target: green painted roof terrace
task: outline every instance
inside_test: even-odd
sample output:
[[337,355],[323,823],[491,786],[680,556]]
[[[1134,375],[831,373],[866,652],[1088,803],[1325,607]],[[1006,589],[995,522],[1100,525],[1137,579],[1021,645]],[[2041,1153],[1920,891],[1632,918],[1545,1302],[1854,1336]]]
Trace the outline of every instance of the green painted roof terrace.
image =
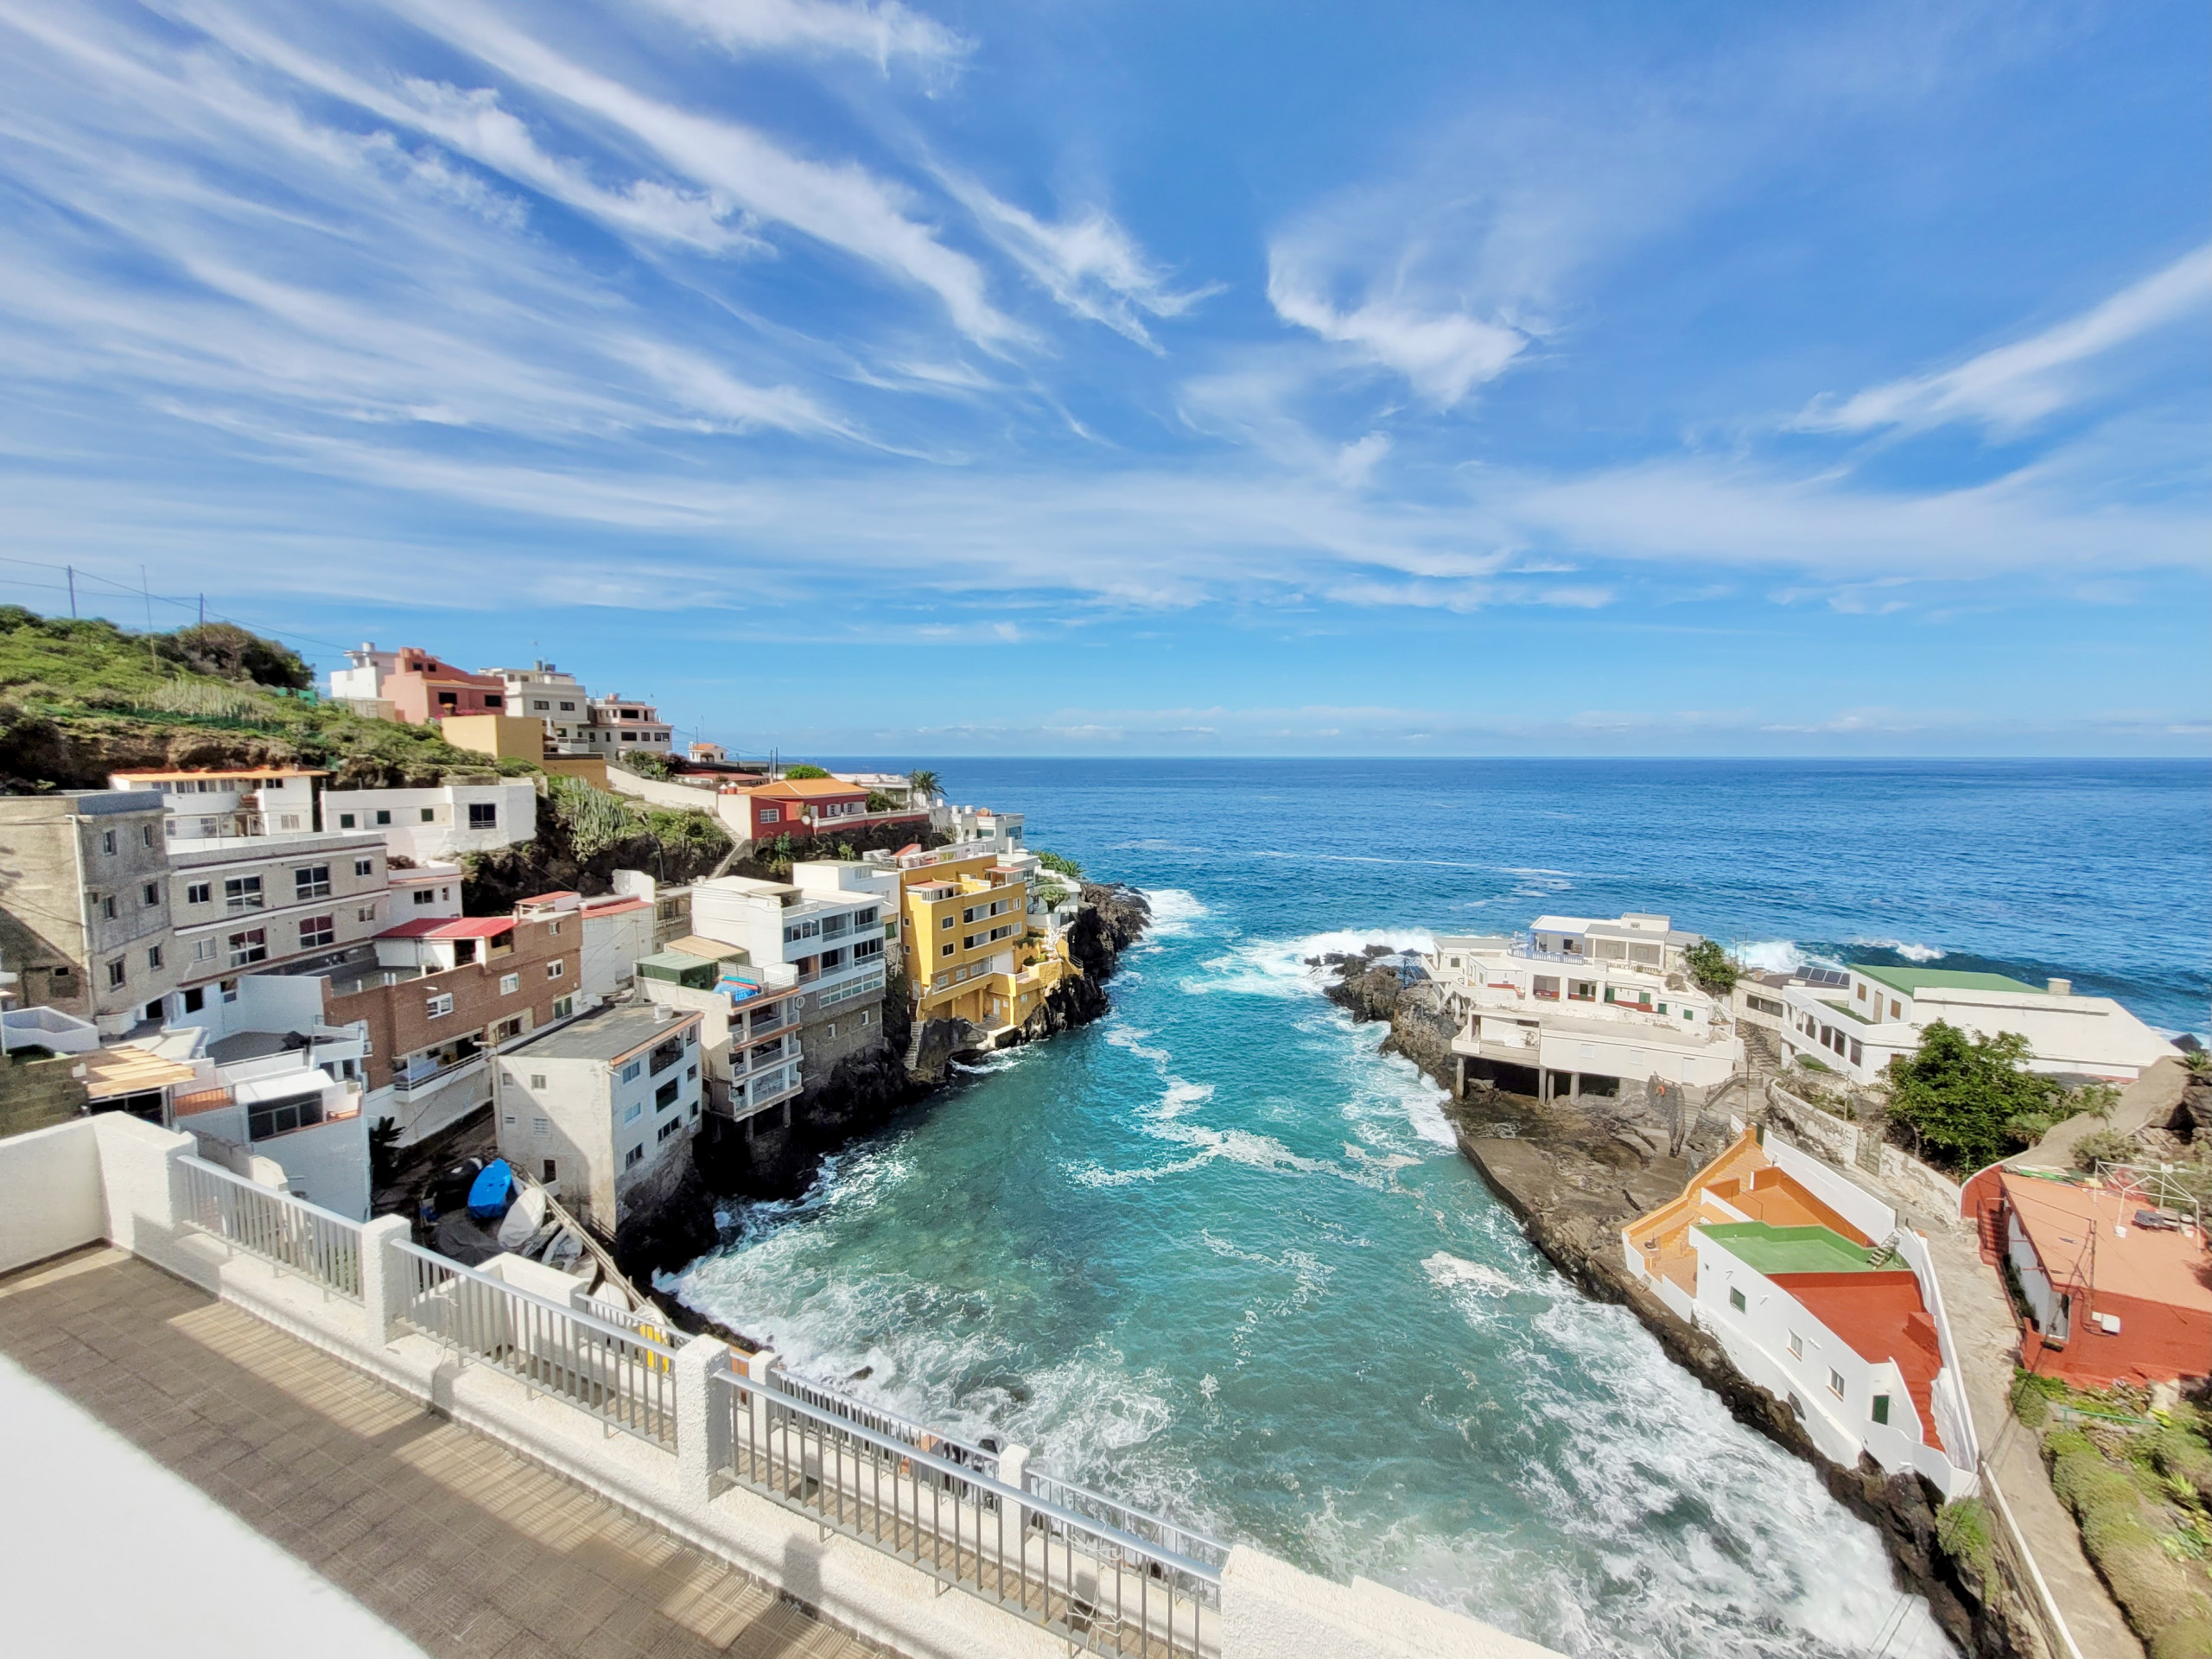
[[2044,995],[2044,989],[2002,975],[1936,969],[1878,967],[1853,963],[1851,970],[1910,995],[1929,989],[1956,989]]
[[1870,1271],[1866,1250],[1825,1227],[1814,1226],[1779,1228],[1760,1222],[1700,1224],[1698,1230],[1723,1245],[1747,1266],[1765,1276],[1796,1273]]

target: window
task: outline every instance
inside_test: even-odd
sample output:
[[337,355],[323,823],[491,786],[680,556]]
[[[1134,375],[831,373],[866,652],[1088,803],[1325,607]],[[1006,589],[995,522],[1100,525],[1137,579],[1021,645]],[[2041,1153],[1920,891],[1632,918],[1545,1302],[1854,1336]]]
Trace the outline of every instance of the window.
[[327,864],[296,868],[295,872],[296,898],[300,900],[330,896],[330,868]]
[[334,916],[324,915],[301,919],[300,925],[300,943],[302,950],[330,945],[334,940]]
[[1560,993],[1560,982],[1557,976],[1537,975],[1533,977],[1533,995],[1539,999],[1558,1001]]
[[101,908],[103,918],[108,919],[116,919],[120,912],[117,896],[111,894],[104,897],[101,900]]
[[321,1095],[314,1094],[263,1103],[250,1109],[248,1122],[249,1139],[254,1141],[321,1123],[324,1120]]
[[365,924],[373,924],[377,919],[377,910],[375,905],[372,905],[357,908],[357,921]]
[[836,1024],[833,1021],[828,1024],[826,1033],[828,1037],[833,1039],[836,1036],[837,1029]]
[[518,993],[520,976],[518,972],[502,976],[499,982],[499,991],[501,995],[512,995]]
[[575,711],[576,705],[573,702],[564,701],[559,703],[560,711],[565,713],[572,713]]
[[227,938],[228,965],[234,967],[249,965],[266,959],[267,952],[265,929],[257,928],[230,934]]
[[543,1160],[543,1181],[547,1184],[553,1184],[557,1180],[556,1160],[551,1158]]
[[498,822],[498,809],[496,804],[470,804],[468,807],[468,827],[473,830],[486,830],[496,829]]
[[238,981],[235,978],[227,978],[219,982],[219,990],[223,1001],[227,1004],[237,1001]]
[[147,1004],[142,1013],[142,1019],[150,1022],[160,1022],[165,1020],[166,1015],[164,1002],[158,999]]
[[570,996],[558,999],[552,1004],[551,1014],[555,1019],[564,1019],[570,1016],[574,1008],[574,998]]
[[550,710],[550,702],[543,700],[533,700],[530,705],[534,712],[544,712]]
[[688,1081],[696,1081],[698,1075],[698,1066],[695,1064],[687,1068],[685,1076]]
[[550,1127],[549,1120],[543,1116],[532,1116],[532,1133],[534,1137],[543,1138],[550,1135]]
[[340,814],[340,829],[344,830],[352,830],[357,828],[357,814],[349,812]]
[[875,923],[878,918],[878,911],[872,906],[855,912],[851,918],[851,925],[855,928],[866,927]]
[[204,988],[194,987],[183,992],[181,1000],[182,1010],[187,1014],[200,1012],[205,1005]]
[[153,826],[150,823],[142,826],[142,843],[149,848],[156,844],[156,838]]
[[681,1088],[681,1080],[672,1077],[656,1090],[654,1097],[655,1111],[664,1110],[677,1102]]
[[1793,1331],[1789,1335],[1788,1345],[1789,1352],[1793,1358],[1802,1358],[1802,1339],[1800,1334]]
[[565,976],[565,963],[563,959],[555,959],[547,964],[546,977],[550,980],[558,980]]
[[374,824],[378,827],[388,826],[392,822],[391,810],[377,810],[373,815]]
[[195,963],[214,960],[218,950],[218,941],[210,938],[194,941],[192,950],[192,961]]
[[644,1106],[641,1101],[629,1105],[625,1112],[623,1120],[626,1123],[636,1121],[643,1115]]
[[950,930],[954,925],[954,918],[951,914],[948,913],[940,919],[940,930]]
[[1884,1394],[1872,1396],[1871,1402],[1871,1420],[1877,1424],[1886,1425],[1890,1421],[1890,1395]]
[[374,861],[370,858],[359,858],[353,862],[356,878],[372,878],[375,871]]
[[941,957],[951,957],[955,953],[956,948],[953,943],[948,941],[941,947]]
[[1901,1003],[1893,998],[1889,1003],[1889,1012],[1891,1019],[1897,1019],[1901,1017]]
[[124,959],[118,958],[110,962],[107,965],[107,982],[111,988],[122,987],[126,982],[127,974],[126,963]]
[[157,970],[163,967],[163,952],[161,946],[156,945],[149,948],[147,954],[148,957],[148,968]]
[[1850,1043],[1850,1061],[1855,1066],[1863,1065],[1863,1045],[1861,1041],[1854,1039]]
[[504,697],[502,694],[486,694],[483,695],[482,701],[483,707],[488,709],[497,709],[504,707]]
[[525,1024],[524,1017],[518,1014],[499,1023],[493,1029],[493,1039],[494,1042],[504,1042],[520,1036],[524,1033]]
[[1739,1313],[1747,1311],[1747,1304],[1743,1290],[1732,1287],[1728,1293],[1728,1300],[1732,1309]]
[[1834,1396],[1840,1400],[1843,1398],[1845,1394],[1845,1380],[1840,1373],[1831,1370],[1828,1375],[1827,1390]]
[[624,1066],[620,1073],[620,1082],[626,1084],[636,1081],[642,1074],[644,1065],[643,1059],[633,1059]]
[[625,1170],[635,1166],[644,1158],[644,1147],[641,1144],[629,1149],[625,1156],[624,1165]]
[[161,901],[160,888],[159,884],[151,882],[142,885],[142,902],[145,906],[151,907],[158,906]]
[[425,1014],[428,1019],[439,1019],[451,1014],[454,1009],[454,996],[449,993],[440,993],[430,996],[426,1000]]
[[1864,982],[1860,982],[1855,988],[1855,999],[1862,1002],[1867,1000],[1867,988]]
[[207,881],[188,884],[186,894],[188,903],[196,905],[210,903],[212,899],[212,884]]
[[695,1026],[687,1027],[684,1034],[686,1047],[696,1047],[698,1039],[698,1027]]
[[864,1028],[870,1024],[871,1016],[869,1012],[864,1010],[860,1014],[858,1023]]
[[435,822],[435,808],[426,806],[419,809],[419,821],[427,823]]
[[664,1141],[683,1128],[683,1119],[679,1116],[671,1119],[661,1126],[657,1134],[657,1141]]
[[226,878],[225,884],[226,908],[232,912],[257,909],[264,907],[263,881],[259,875]]
[[115,831],[111,830],[104,832],[102,837],[102,850],[105,855],[114,855],[118,849],[118,838]]
[[412,903],[418,906],[429,905],[435,902],[435,894],[429,888],[416,889],[412,895]]

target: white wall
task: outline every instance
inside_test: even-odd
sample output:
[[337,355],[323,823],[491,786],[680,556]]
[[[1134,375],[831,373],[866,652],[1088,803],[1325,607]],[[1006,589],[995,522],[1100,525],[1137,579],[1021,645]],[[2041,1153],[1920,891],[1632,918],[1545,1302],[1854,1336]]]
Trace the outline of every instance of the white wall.
[[[496,783],[453,784],[423,789],[385,789],[326,791],[321,801],[325,829],[336,833],[374,833],[383,836],[391,853],[421,862],[451,859],[463,854],[486,852],[531,840],[536,834],[537,787],[530,779],[505,779]],[[496,809],[498,823],[490,829],[469,828],[469,807],[487,804]],[[375,816],[379,810],[391,814],[390,824],[378,824]],[[425,809],[434,814],[434,822],[422,821]],[[344,822],[349,814],[356,821],[349,828]]]
[[0,1141],[0,1274],[99,1239],[105,1234],[105,1211],[95,1135],[96,1119],[86,1118]]
[[1888,1238],[1898,1225],[1895,1211],[1812,1155],[1770,1132],[1761,1148],[1770,1161],[1801,1184],[1878,1245]]
[[564,912],[564,917],[581,917],[582,940],[577,990],[579,1012],[632,983],[637,959],[652,954],[656,913],[650,899],[641,907],[621,910],[607,915],[583,912]]

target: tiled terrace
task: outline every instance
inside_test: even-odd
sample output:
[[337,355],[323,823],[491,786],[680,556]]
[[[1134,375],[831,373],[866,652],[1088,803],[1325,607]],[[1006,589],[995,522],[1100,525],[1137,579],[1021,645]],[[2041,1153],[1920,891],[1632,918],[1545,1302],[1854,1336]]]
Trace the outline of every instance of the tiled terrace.
[[300,1560],[431,1655],[679,1659],[857,1659],[882,1650],[823,1624],[735,1570],[245,1313],[119,1250],[98,1247],[0,1279],[0,1351]]

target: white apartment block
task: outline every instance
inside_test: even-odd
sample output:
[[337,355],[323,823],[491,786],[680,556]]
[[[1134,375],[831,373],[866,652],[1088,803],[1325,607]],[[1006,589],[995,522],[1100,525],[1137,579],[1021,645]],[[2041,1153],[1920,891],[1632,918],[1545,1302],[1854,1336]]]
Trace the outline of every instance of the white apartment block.
[[2012,1032],[2027,1039],[2031,1071],[2127,1082],[2177,1049],[2112,998],[2074,995],[2070,981],[2053,978],[2042,988],[2004,976],[1920,967],[1853,966],[1818,984],[1792,983],[1779,988],[1784,1009],[1780,1033],[1786,1058],[1806,1059],[1860,1084],[1878,1081],[1892,1058],[1917,1052],[1925,1027],[1941,1020],[1980,1040]]
[[216,841],[314,835],[319,830],[315,813],[315,780],[328,774],[323,771],[296,768],[258,768],[208,772],[145,770],[112,773],[110,785],[117,790],[150,791],[160,795],[168,813],[165,833],[170,846],[185,847]]
[[606,1006],[510,1048],[499,1056],[495,1098],[499,1150],[510,1164],[557,1189],[579,1217],[612,1234],[632,1207],[672,1183],[690,1164],[690,1142],[698,1128],[702,1100],[701,1015],[646,1001]]
[[458,918],[461,913],[464,873],[457,864],[423,863],[410,868],[386,868],[391,892],[391,913],[395,923],[413,919]]
[[1548,1100],[1557,1095],[1622,1094],[1651,1077],[1709,1090],[1725,1082],[1744,1060],[1729,1004],[1696,988],[1683,968],[1683,955],[1701,936],[1674,930],[1667,916],[1631,912],[1613,919],[1542,915],[1522,935],[1440,938],[1424,961],[1461,1027],[1453,1042],[1462,1090],[1471,1077]]
[[[656,906],[652,877],[647,876],[644,893],[621,891],[589,899],[569,890],[532,896],[519,901],[515,912],[519,919],[571,919],[577,925],[581,940],[579,973],[575,988],[581,1007],[613,1000],[630,991],[636,983],[636,963],[655,950]],[[616,872],[619,878],[637,873]]]
[[856,861],[811,861],[795,865],[791,884],[728,876],[697,883],[691,889],[691,925],[694,934],[743,950],[752,966],[787,965],[817,1013],[880,1001],[885,982],[884,945],[887,918],[895,917],[899,878],[895,870]]
[[477,671],[499,677],[506,685],[506,711],[512,715],[537,718],[545,723],[550,753],[563,756],[605,754],[607,747],[597,743],[592,731],[591,700],[582,683],[550,662],[537,661],[526,669],[490,668]]
[[534,782],[524,779],[470,783],[454,782],[427,788],[387,788],[324,791],[322,823],[327,830],[373,833],[383,836],[390,851],[420,864],[452,859],[470,853],[488,852],[533,839],[537,830],[537,798]]
[[[709,988],[641,974],[639,988],[653,1001],[702,1015],[702,1052],[705,1058],[706,1109],[709,1114],[744,1124],[748,1141],[759,1119],[779,1107],[785,1128],[790,1124],[790,1103],[802,1092],[804,1046],[799,1023],[804,1002],[787,968],[769,973],[723,962],[716,983]],[[692,941],[695,949],[713,949],[711,942]]]
[[591,734],[582,753],[594,753],[617,761],[622,754],[643,751],[668,755],[671,751],[672,728],[659,720],[655,707],[612,695],[591,699]]
[[169,1023],[189,1023],[206,1012],[211,986],[372,938],[394,924],[383,843],[373,836],[341,835],[215,841],[171,847],[167,881],[179,988],[168,998],[163,1015]]

